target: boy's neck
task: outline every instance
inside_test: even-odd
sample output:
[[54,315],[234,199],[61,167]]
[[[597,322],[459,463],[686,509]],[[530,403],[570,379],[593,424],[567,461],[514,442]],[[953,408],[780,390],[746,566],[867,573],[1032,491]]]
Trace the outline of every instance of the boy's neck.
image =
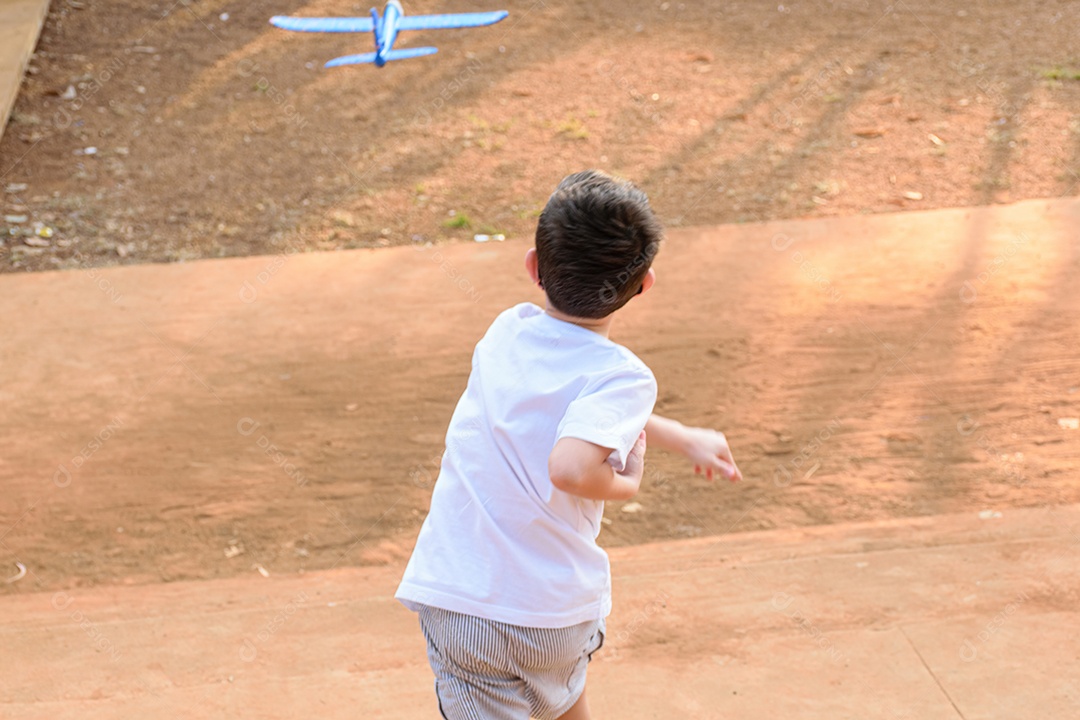
[[560,320],[574,324],[597,333],[607,339],[613,315],[612,313],[603,318],[596,319],[575,317],[564,313],[552,307],[550,303],[546,303],[545,312],[550,316]]

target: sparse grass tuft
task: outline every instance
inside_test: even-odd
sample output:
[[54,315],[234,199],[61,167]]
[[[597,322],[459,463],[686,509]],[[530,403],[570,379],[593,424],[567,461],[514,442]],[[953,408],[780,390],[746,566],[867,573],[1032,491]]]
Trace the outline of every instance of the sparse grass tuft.
[[556,127],[558,133],[568,138],[577,140],[589,138],[589,134],[583,123],[573,116],[569,116]]
[[538,218],[542,212],[543,208],[542,206],[536,206],[532,207],[524,207],[514,211],[515,215],[520,219],[526,220]]
[[442,226],[449,229],[466,229],[472,227],[472,221],[468,216],[462,213],[463,214],[457,214],[443,221]]
[[1044,79],[1055,80],[1071,80],[1080,81],[1080,70],[1071,68],[1056,67],[1042,70],[1040,74]]

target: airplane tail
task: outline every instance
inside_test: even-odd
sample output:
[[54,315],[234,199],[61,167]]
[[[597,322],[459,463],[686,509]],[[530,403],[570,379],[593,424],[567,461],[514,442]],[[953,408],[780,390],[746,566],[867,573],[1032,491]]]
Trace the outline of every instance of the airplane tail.
[[[430,55],[438,52],[436,47],[418,47],[412,48],[391,50],[386,56],[386,61],[400,60]],[[376,61],[377,53],[371,52],[361,54],[338,57],[326,63],[325,68],[357,64],[370,64]]]

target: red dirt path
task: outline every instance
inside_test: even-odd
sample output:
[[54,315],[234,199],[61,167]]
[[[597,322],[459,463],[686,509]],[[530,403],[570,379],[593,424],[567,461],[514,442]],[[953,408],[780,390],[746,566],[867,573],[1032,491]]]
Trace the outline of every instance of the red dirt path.
[[[537,295],[522,271],[523,241],[224,260],[4,277],[0,308],[4,318],[0,477],[0,566],[23,561],[33,574],[2,593],[89,584],[219,577],[253,572],[255,563],[275,572],[401,561],[424,515],[446,424],[467,377],[472,347],[497,312]],[[674,231],[657,259],[658,284],[617,319],[613,334],[652,366],[661,385],[658,412],[727,431],[748,481],[740,486],[707,484],[676,458],[653,452],[637,514],[612,504],[601,540],[608,546],[762,529],[1080,502],[1076,458],[1080,433],[1058,423],[1080,415],[1080,300],[1071,288],[1080,268],[1075,236],[1080,204],[1073,200],[1000,207]]]

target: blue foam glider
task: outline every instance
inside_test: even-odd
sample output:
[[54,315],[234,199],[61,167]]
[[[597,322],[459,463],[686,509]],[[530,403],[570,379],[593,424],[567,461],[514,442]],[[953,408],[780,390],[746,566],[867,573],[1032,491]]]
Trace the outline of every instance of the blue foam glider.
[[326,67],[371,63],[381,68],[389,61],[423,56],[437,53],[436,47],[422,47],[394,50],[393,45],[399,32],[409,30],[444,29],[487,26],[498,22],[509,16],[507,11],[430,15],[405,16],[399,0],[388,0],[381,17],[376,8],[371,8],[371,17],[316,18],[281,16],[271,17],[271,24],[281,29],[305,32],[370,32],[374,34],[376,52],[338,57],[326,63]]

